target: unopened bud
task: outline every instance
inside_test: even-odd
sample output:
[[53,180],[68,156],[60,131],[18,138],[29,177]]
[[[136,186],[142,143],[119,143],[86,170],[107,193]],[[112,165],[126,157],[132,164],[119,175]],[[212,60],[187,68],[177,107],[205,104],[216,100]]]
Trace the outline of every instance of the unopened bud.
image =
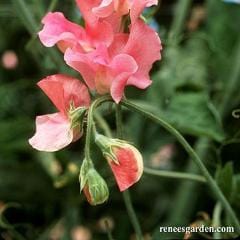
[[80,175],[80,187],[82,192],[82,189],[88,201],[91,205],[96,205],[101,204],[108,200],[109,192],[107,185],[105,181],[94,168],[85,158],[84,160],[81,168]]

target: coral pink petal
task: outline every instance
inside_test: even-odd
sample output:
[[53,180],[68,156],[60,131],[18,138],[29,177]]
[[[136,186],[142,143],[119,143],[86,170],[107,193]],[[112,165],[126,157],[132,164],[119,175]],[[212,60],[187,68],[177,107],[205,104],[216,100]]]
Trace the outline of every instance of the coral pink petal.
[[44,151],[51,152],[57,151],[65,147],[71,143],[73,139],[73,133],[71,129],[70,128],[70,123],[66,117],[60,113],[56,113],[52,114],[39,116],[36,119],[36,132],[34,136],[30,139],[29,140],[30,145],[34,148],[40,151]]
[[113,80],[111,87],[110,92],[113,99],[117,104],[121,101],[124,91],[126,85],[129,77],[129,73],[123,73],[119,75]]
[[127,73],[131,74],[135,73],[138,69],[138,66],[134,58],[131,56],[127,54],[120,54],[116,56],[115,56],[112,61],[110,65],[110,66],[116,75],[119,74],[126,72]]
[[152,80],[148,79],[150,78],[144,76],[144,75],[139,72],[136,74],[135,74],[128,79],[127,85],[131,85],[136,87],[140,89],[144,89],[150,86],[152,82]]
[[159,4],[158,3],[158,0],[144,0],[138,1],[140,0],[133,0],[132,6],[130,12],[131,22],[133,23],[139,18],[145,7],[149,7],[155,5]]
[[61,12],[57,12],[53,13],[49,12],[43,19],[42,22],[44,25],[43,29],[39,32],[39,37],[42,43],[47,47],[51,47],[58,43],[64,42],[61,45],[65,47],[60,49],[65,49],[72,46],[79,41],[85,41],[86,37],[85,31],[82,27],[67,20]]
[[131,26],[130,31],[130,35],[127,43],[124,50],[125,53],[128,54],[134,58],[138,65],[140,70],[146,74],[150,71],[151,68],[153,63],[161,58],[160,52],[161,48],[161,42],[156,32],[147,25],[141,20],[138,20]]
[[95,7],[92,9],[93,13],[97,15],[99,17],[104,18],[109,16],[113,13],[114,9],[114,5],[113,0],[102,0],[101,4],[99,6]]
[[127,144],[125,148],[117,148],[117,146],[114,150],[115,155],[118,160],[119,164],[117,164],[113,161],[109,161],[111,169],[112,169],[114,175],[120,191],[123,191],[127,189],[139,180],[143,172],[143,164],[142,157],[138,150],[132,146],[128,145]]
[[115,5],[115,7],[114,5],[116,12],[117,10],[118,15],[122,16],[128,14],[129,12],[130,7],[131,9],[131,1],[127,0],[116,0],[114,1]]
[[128,41],[129,35],[130,34],[121,33],[117,33],[119,34],[115,34],[114,39],[112,43],[109,47],[109,54],[111,58],[112,56],[112,58],[117,55],[123,52],[124,48]]
[[66,106],[64,100],[64,94],[62,84],[55,80],[56,79],[55,75],[53,75],[45,78],[38,82],[38,84],[37,84],[49,98],[56,107],[60,112],[64,113],[67,111]]
[[86,32],[88,36],[89,40],[92,44],[93,45],[96,47],[100,44],[104,44],[107,46],[109,46],[112,42],[114,38],[114,33],[111,24],[106,21],[98,21],[93,25],[87,25],[86,28]]
[[109,25],[111,25],[114,32],[115,33],[121,32],[121,21],[122,19],[117,12],[113,12],[111,15],[103,19],[107,22],[111,24]]
[[110,65],[111,70],[114,77],[111,87],[111,94],[113,98],[116,103],[119,103],[123,95],[124,89],[127,83],[129,77],[137,71],[138,69],[137,63],[135,61],[132,57],[126,54],[119,54],[113,59]]
[[93,13],[92,9],[99,6],[101,2],[101,0],[76,0],[77,4],[84,19],[89,25],[93,25],[98,21],[98,17]]
[[77,71],[81,74],[84,80],[88,86],[91,90],[95,89],[94,79],[95,77],[95,72],[93,64],[90,60],[90,56],[89,58],[88,54],[83,54],[74,50],[75,49],[67,49],[64,56],[64,58],[65,62],[71,67]]
[[74,107],[84,106],[88,107],[90,104],[90,96],[87,87],[81,82],[79,80],[69,76],[61,74],[55,74],[57,75],[52,75],[42,80],[38,83],[38,85],[45,93],[51,100],[60,112],[65,113],[68,111],[71,103],[74,104]]

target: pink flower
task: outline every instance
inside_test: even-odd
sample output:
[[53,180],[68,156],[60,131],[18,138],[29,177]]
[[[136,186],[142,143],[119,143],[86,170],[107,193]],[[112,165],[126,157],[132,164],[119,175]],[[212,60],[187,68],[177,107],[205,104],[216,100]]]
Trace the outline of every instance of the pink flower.
[[90,105],[90,98],[87,87],[78,80],[74,78],[60,74],[52,75],[40,81],[38,85],[45,93],[50,99],[59,111],[59,112],[51,114],[39,116],[36,119],[36,133],[29,141],[33,148],[42,151],[46,151],[51,152],[59,150],[70,144],[70,143],[79,139],[82,133],[80,123],[76,121],[76,117],[79,118],[84,109]]
[[80,72],[90,89],[95,89],[100,94],[110,93],[116,103],[120,102],[126,86],[131,85],[141,89],[147,88],[151,83],[149,76],[149,72],[154,62],[160,58],[161,43],[159,38],[155,32],[141,20],[139,18],[130,28],[130,33],[128,34],[122,33],[116,34],[112,43],[108,48],[104,45],[99,45],[94,52],[82,53],[78,47],[68,48],[65,53],[65,60],[68,65]]
[[[45,46],[50,47],[56,44],[64,54],[64,58],[67,64],[79,72],[91,90],[96,90],[100,95],[110,93],[116,103],[120,102],[123,96],[125,87],[130,85],[142,89],[147,88],[151,83],[149,75],[152,65],[155,61],[160,59],[161,42],[156,33],[139,18],[144,7],[157,4],[157,0],[102,0],[77,0],[80,9],[86,21],[86,29],[67,20],[62,13],[48,13],[43,20],[44,27],[39,33],[40,39]],[[116,14],[121,17],[130,11],[132,23],[129,29],[130,33],[116,33],[116,29],[113,29]]]
[[101,149],[111,168],[114,175],[120,191],[123,191],[129,188],[141,178],[143,171],[143,161],[141,153],[132,145],[124,141],[117,139],[111,139],[99,134],[97,134],[95,139],[96,143]]

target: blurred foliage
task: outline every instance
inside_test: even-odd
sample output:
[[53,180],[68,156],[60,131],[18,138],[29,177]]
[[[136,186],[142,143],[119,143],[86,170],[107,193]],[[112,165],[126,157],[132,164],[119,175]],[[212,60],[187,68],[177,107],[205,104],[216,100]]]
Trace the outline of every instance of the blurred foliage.
[[[107,239],[107,232],[111,231],[116,240],[135,239],[131,225],[121,196],[106,163],[99,152],[94,149],[96,167],[108,182],[110,189],[110,200],[102,206],[91,207],[79,193],[78,173],[83,157],[82,152],[84,141],[77,142],[55,155],[37,152],[30,147],[27,141],[34,131],[34,116],[52,111],[49,101],[36,86],[36,82],[49,74],[62,72],[80,77],[77,73],[66,66],[61,55],[57,49],[49,49],[42,46],[37,37],[37,33],[41,28],[41,19],[47,11],[62,11],[70,20],[81,23],[81,17],[73,1],[0,0],[0,55],[1,59],[0,72],[0,222],[0,239],[9,240],[52,240],[87,239],[91,235],[94,240]],[[183,1],[170,1],[162,0],[158,10],[145,13],[149,22],[159,29],[159,33],[163,42],[163,60],[156,64],[152,72],[153,84],[145,93],[129,88],[127,96],[134,99],[144,107],[165,119],[176,127],[188,140],[193,145],[203,137],[207,137],[209,145],[205,147],[205,162],[221,188],[233,205],[238,217],[240,208],[239,199],[240,166],[238,161],[240,156],[240,121],[231,115],[232,111],[240,107],[240,34],[239,30],[240,14],[240,5],[225,3],[219,0],[192,1],[179,35],[173,41],[170,36],[171,24],[180,12],[175,6]],[[187,156],[176,140],[162,129],[136,114],[124,111],[125,136],[139,147],[144,156],[145,165],[158,169],[185,171],[187,164]],[[180,181],[144,175],[140,183],[131,189],[134,206],[147,240],[155,232],[153,239],[183,238],[183,234],[160,235],[158,230],[167,220],[173,206],[178,207],[179,200],[174,197]],[[194,210],[185,224],[189,225],[198,220],[197,212],[206,212],[212,220],[214,205],[212,195],[205,186],[198,189],[199,198],[190,202]],[[112,106],[101,109],[101,113],[115,132],[115,127]],[[15,65],[9,68],[3,59],[10,50],[15,54]],[[222,215],[221,222],[223,226],[229,224],[227,216]],[[221,237],[230,238],[229,234],[222,234]],[[187,211],[191,206],[184,206],[183,211]],[[105,222],[106,218],[109,224],[107,229]]]

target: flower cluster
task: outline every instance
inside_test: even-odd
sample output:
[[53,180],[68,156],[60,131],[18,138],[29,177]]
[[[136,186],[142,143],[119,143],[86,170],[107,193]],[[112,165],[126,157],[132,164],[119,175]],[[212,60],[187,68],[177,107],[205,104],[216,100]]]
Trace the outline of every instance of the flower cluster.
[[[63,54],[65,63],[80,73],[86,85],[75,78],[60,74],[50,76],[40,81],[38,85],[50,99],[60,112],[36,117],[36,134],[28,141],[36,150],[53,152],[61,149],[80,138],[83,132],[83,121],[91,104],[89,90],[97,95],[110,94],[113,100],[118,104],[121,100],[124,94],[125,87],[131,85],[141,89],[147,88],[151,83],[149,75],[153,63],[160,58],[161,42],[156,32],[147,25],[141,17],[143,9],[157,4],[157,0],[76,0],[78,6],[86,25],[83,27],[67,20],[61,12],[50,12],[42,20],[43,28],[39,33],[40,40],[47,48],[56,45]],[[143,165],[141,155],[137,149],[128,143],[117,139],[110,139],[96,133],[96,143],[102,150],[113,172],[119,187],[123,191],[139,180],[142,173]],[[85,159],[89,164],[83,164],[80,175],[81,187],[90,202],[97,204],[104,202],[107,198],[108,192],[104,181],[95,170],[89,159]],[[96,183],[102,185],[96,190]],[[93,182],[94,189],[90,186]]]

